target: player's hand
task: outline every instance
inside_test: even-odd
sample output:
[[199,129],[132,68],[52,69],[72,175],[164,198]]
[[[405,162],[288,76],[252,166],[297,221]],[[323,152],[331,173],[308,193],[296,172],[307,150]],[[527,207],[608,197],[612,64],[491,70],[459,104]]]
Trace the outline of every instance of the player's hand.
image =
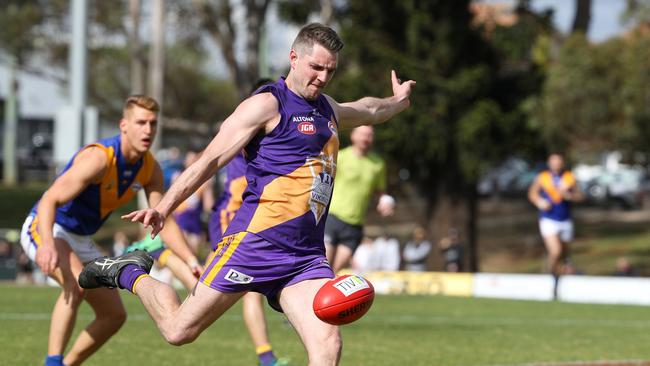
[[133,222],[141,222],[145,227],[151,227],[151,237],[152,239],[163,229],[165,220],[166,218],[161,213],[154,209],[150,208],[134,211],[126,215],[123,215],[121,218],[125,220],[129,220]]
[[543,211],[547,211],[551,209],[551,204],[548,200],[541,198],[537,201],[536,205],[539,210]]
[[187,261],[187,264],[195,278],[199,278],[203,271],[203,267],[201,266],[196,258],[194,258]]
[[48,244],[44,243],[38,247],[36,255],[36,262],[41,269],[44,274],[48,275],[53,272],[58,265],[58,254],[55,247],[53,243]]
[[413,80],[408,80],[403,82],[399,79],[397,77],[395,70],[391,70],[391,77],[393,94],[397,99],[399,103],[404,100],[408,100],[411,93],[411,89],[417,82]]

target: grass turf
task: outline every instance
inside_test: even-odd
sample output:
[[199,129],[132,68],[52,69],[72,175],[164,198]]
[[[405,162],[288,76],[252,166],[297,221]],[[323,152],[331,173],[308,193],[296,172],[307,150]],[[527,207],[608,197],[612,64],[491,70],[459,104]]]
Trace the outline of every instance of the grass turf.
[[[344,349],[341,365],[512,365],[528,363],[634,359],[650,359],[650,349],[646,346],[650,341],[650,312],[645,307],[591,305],[422,296],[378,296],[369,314],[357,323],[343,327]],[[241,318],[241,309],[239,305],[229,311],[192,344],[177,348],[166,344],[136,298],[123,292],[123,297],[130,318],[120,332],[89,360],[90,365],[253,365],[257,362]],[[0,357],[0,365],[40,365],[45,354],[50,310],[58,292],[57,288],[25,287],[0,284],[0,325],[0,344],[4,345]],[[290,358],[295,365],[307,364],[305,354],[294,331],[286,325],[281,315],[269,310],[267,314],[271,339],[278,356]],[[75,334],[91,319],[91,310],[83,304]]]

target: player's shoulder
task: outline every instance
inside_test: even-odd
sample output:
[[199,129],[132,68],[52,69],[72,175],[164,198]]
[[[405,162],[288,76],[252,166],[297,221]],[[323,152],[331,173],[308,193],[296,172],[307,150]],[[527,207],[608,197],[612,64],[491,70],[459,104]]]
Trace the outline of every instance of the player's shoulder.
[[241,102],[238,108],[239,111],[257,119],[264,119],[261,117],[272,115],[278,113],[279,107],[279,101],[271,92],[263,92],[251,96]]
[[103,145],[97,144],[92,144],[85,147],[75,155],[74,164],[95,165],[106,165],[108,162],[108,156],[107,149]]

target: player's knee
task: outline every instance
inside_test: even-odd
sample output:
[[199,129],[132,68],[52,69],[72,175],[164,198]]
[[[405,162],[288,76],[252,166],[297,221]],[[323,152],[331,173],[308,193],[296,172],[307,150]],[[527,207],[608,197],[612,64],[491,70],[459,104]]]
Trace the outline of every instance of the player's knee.
[[188,330],[177,328],[173,328],[175,329],[168,330],[163,333],[163,335],[167,343],[174,346],[181,346],[192,342],[198,337],[198,333]]
[[309,353],[310,364],[318,365],[323,364],[321,365],[335,364],[338,359],[342,349],[342,339],[338,330],[325,335],[318,343],[319,347],[312,349]]
[[75,285],[74,286],[70,285],[71,286],[63,286],[63,299],[67,305],[77,308],[83,300],[85,295],[84,290],[79,287]]
[[127,318],[127,314],[125,309],[123,307],[121,308],[115,309],[111,316],[111,318],[118,329],[122,327],[122,325],[126,322]]
[[115,308],[104,309],[106,310],[96,312],[96,319],[104,323],[104,328],[113,332],[117,332],[125,323],[127,319],[127,315],[126,311],[124,307],[113,307]]

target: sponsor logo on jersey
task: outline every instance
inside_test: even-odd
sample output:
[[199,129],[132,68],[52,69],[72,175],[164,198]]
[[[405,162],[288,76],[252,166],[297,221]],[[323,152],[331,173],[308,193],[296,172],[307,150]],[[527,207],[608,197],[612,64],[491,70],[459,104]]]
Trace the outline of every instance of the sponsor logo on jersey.
[[131,188],[134,192],[138,192],[141,188],[142,190],[142,186],[138,181],[134,182]]
[[358,276],[349,276],[339,281],[333,285],[336,288],[345,296],[347,297],[361,290],[369,288],[368,283],[362,278]]
[[292,122],[315,122],[314,117],[308,116],[293,116],[292,118]]
[[133,174],[132,170],[125,170],[123,173],[123,174],[125,177],[129,177]]
[[328,127],[333,134],[338,136],[338,132],[336,126],[333,121],[328,121]]
[[224,277],[227,281],[239,284],[247,284],[252,282],[254,278],[254,277],[245,274],[240,272],[233,269],[230,269]]
[[316,128],[313,123],[309,122],[300,122],[297,127],[298,131],[304,134],[311,135],[315,133],[316,133]]

